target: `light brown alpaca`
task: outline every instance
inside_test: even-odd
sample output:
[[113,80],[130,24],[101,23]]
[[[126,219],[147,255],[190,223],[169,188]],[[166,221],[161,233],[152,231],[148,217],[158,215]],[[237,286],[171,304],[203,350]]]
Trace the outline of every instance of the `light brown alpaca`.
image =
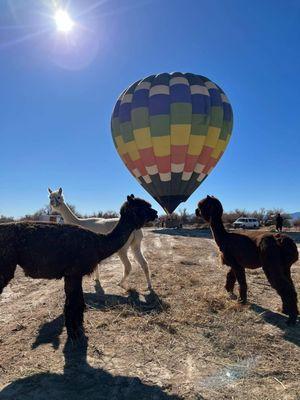
[[262,232],[242,232],[244,233],[227,232],[222,221],[223,208],[219,200],[211,196],[208,196],[199,202],[196,211],[196,215],[200,215],[209,223],[215,240],[222,254],[222,263],[230,267],[227,277],[225,288],[233,297],[234,286],[237,279],[239,284],[240,302],[246,303],[247,299],[247,286],[245,272],[245,268],[253,269],[262,267],[267,278],[272,287],[276,290],[282,300],[283,308],[283,312],[289,316],[287,324],[295,324],[298,316],[297,299],[297,294],[292,280],[290,271],[292,264],[298,260],[298,253],[297,246],[291,238],[285,235]]

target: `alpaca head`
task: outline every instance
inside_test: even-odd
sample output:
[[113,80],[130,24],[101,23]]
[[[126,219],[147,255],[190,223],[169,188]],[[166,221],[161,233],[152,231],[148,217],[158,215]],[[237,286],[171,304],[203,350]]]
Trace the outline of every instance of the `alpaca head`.
[[49,188],[48,189],[49,195],[50,205],[53,211],[58,211],[60,207],[60,206],[64,204],[64,199],[62,191],[62,188],[57,189],[59,190],[53,191]]
[[207,197],[198,202],[198,207],[195,211],[196,216],[201,216],[208,222],[210,222],[212,217],[217,217],[221,218],[223,213],[223,208],[221,202],[216,198],[212,196],[207,196]]
[[157,211],[152,208],[150,203],[144,200],[139,198],[135,198],[133,194],[129,195],[131,196],[127,196],[127,200],[122,206],[120,211],[121,217],[125,218],[133,223],[136,229],[141,228],[146,223],[150,221],[154,221],[158,216]]

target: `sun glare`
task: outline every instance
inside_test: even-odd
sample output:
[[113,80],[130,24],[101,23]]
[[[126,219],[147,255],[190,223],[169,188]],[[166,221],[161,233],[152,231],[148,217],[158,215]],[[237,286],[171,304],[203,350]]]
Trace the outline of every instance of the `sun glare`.
[[61,9],[60,9],[58,10],[57,10],[54,17],[56,25],[58,31],[67,33],[71,31],[72,30],[74,26],[74,22],[70,16],[67,12]]

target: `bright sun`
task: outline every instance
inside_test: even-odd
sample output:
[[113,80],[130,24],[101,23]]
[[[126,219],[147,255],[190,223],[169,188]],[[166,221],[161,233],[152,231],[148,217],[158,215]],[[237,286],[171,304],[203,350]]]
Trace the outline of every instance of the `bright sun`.
[[74,26],[74,22],[68,13],[62,9],[58,9],[60,10],[57,10],[54,17],[57,29],[59,31],[67,33],[71,31],[72,30]]

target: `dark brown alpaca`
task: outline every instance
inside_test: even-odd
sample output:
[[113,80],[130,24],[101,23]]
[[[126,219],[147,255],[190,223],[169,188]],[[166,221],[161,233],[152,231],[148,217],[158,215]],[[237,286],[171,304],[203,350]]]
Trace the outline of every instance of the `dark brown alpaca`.
[[222,258],[222,263],[230,267],[227,277],[225,288],[234,298],[233,290],[236,280],[238,281],[240,297],[239,301],[243,303],[247,302],[247,286],[245,272],[245,268],[253,269],[262,267],[267,278],[271,285],[277,292],[282,300],[283,308],[283,312],[289,316],[287,324],[295,324],[298,316],[297,299],[297,294],[292,280],[290,271],[292,264],[298,260],[298,252],[297,247],[293,240],[285,235],[262,232],[230,233],[225,230],[222,220],[223,208],[219,200],[211,196],[208,196],[199,202],[196,211],[196,215],[200,215],[210,224],[213,236],[221,252]]
[[82,287],[82,279],[84,275],[91,274],[99,262],[115,253],[125,244],[133,230],[141,228],[146,222],[154,220],[157,216],[157,212],[145,201],[130,195],[120,210],[121,217],[113,231],[107,235],[97,234],[77,226],[27,222],[20,223],[0,224],[0,294],[13,277],[17,264],[23,269],[27,277],[47,279],[59,279],[64,278],[66,299],[65,304],[65,322],[67,330],[69,336],[73,338],[81,334],[83,322],[84,301]]

